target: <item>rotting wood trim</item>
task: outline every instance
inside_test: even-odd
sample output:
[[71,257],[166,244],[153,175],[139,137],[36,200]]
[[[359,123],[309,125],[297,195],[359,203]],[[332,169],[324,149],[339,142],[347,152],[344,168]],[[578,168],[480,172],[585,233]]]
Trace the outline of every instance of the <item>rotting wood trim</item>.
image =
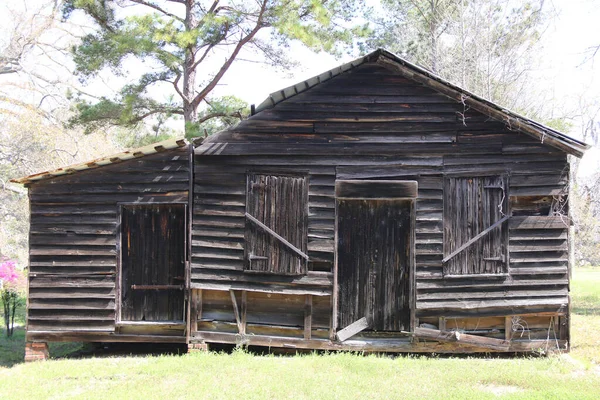
[[303,258],[307,261],[309,260],[309,256],[299,249],[293,245],[284,238],[271,229],[260,221],[248,213],[245,213],[245,217],[278,240],[287,247]]
[[442,260],[442,263],[446,263],[454,257],[469,247],[483,237],[499,226],[511,217],[507,215],[501,219],[471,239],[449,255]]
[[349,325],[343,329],[338,332],[336,336],[339,342],[343,342],[364,330],[369,328],[370,324],[366,317],[363,317]]
[[499,351],[509,351],[510,347],[510,341],[499,339],[478,336],[469,334],[461,333],[457,331],[442,331],[434,329],[424,328],[415,328],[413,336],[418,338],[429,339],[442,342],[455,342],[482,348],[488,348]]

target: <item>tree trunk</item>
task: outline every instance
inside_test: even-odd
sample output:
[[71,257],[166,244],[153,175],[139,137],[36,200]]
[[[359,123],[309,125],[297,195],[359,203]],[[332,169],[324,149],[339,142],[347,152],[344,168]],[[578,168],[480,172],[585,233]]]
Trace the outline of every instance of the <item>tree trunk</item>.
[[12,308],[11,322],[10,335],[8,336],[12,336],[14,332],[14,321],[16,312],[16,308],[18,300],[18,295],[15,293],[13,293],[12,298],[13,301]]
[[[197,106],[192,103],[195,96],[195,87],[196,68],[193,66],[196,61],[196,50],[194,45],[190,44],[186,50],[185,59],[183,69],[183,106],[185,126],[185,135],[187,138],[197,136],[198,127],[197,126]],[[198,21],[193,9],[195,0],[186,0],[186,15],[185,19],[186,31],[191,31],[197,28]]]

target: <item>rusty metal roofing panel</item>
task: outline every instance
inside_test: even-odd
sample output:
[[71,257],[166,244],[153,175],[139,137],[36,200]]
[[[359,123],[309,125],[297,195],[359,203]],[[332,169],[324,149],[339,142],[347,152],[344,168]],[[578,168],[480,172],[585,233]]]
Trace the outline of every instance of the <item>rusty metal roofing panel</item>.
[[26,185],[59,176],[71,174],[81,171],[96,168],[107,165],[119,163],[130,159],[139,158],[180,147],[186,146],[189,143],[183,138],[177,138],[175,139],[170,139],[149,145],[88,161],[64,167],[49,171],[42,172],[23,177],[10,180],[10,182]]

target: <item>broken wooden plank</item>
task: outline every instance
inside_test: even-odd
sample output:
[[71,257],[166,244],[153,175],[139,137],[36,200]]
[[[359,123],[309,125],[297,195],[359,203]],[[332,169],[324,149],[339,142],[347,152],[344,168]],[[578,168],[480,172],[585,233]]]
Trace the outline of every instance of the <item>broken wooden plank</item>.
[[342,342],[364,330],[369,328],[370,324],[365,316],[349,325],[345,328],[336,333],[337,339]]
[[414,336],[418,338],[428,339],[443,342],[455,342],[467,345],[501,351],[508,351],[510,347],[510,341],[461,333],[457,331],[443,331],[426,328],[421,328],[417,327],[414,332]]

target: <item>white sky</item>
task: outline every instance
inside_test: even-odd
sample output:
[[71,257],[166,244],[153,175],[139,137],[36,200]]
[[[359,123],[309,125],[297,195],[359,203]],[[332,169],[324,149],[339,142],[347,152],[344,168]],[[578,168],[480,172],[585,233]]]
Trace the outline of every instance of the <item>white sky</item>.
[[[585,62],[586,56],[590,55],[589,48],[600,44],[600,0],[546,0],[547,9],[555,8],[557,15],[555,21],[544,34],[542,38],[542,68],[536,72],[539,80],[553,89],[555,99],[561,99],[564,106],[558,113],[576,117],[581,99],[588,103],[596,100],[600,106],[600,53],[592,60]],[[222,95],[231,94],[241,98],[251,104],[259,104],[271,93],[321,73],[351,60],[353,56],[345,56],[338,60],[327,54],[315,54],[298,45],[291,45],[290,52],[300,64],[299,68],[284,73],[261,64],[242,62],[233,65],[217,88],[215,94]],[[589,151],[583,160],[584,170],[600,170],[600,150]],[[0,0],[0,35],[2,34],[1,26],[6,24],[7,15],[3,10],[6,6],[14,7],[18,0]],[[102,86],[122,82],[118,79],[111,78],[108,82],[97,82],[90,90],[100,91]],[[580,137],[581,129],[577,124],[577,120],[573,120],[574,128],[567,133],[575,137]],[[26,0],[28,5],[43,2],[45,0]],[[131,69],[136,70],[135,64]]]

